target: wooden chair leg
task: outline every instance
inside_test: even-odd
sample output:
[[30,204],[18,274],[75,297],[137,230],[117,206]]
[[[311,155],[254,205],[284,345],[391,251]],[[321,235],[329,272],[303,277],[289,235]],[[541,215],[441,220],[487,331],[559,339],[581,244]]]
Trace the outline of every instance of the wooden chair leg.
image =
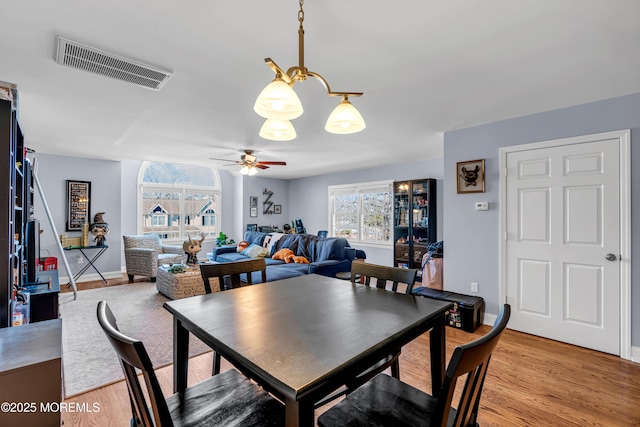
[[390,367],[392,376],[397,379],[400,379],[400,375],[399,358],[392,362],[392,363]]
[[220,370],[221,358],[220,354],[215,351],[213,351],[213,360],[212,375],[216,375],[220,373]]

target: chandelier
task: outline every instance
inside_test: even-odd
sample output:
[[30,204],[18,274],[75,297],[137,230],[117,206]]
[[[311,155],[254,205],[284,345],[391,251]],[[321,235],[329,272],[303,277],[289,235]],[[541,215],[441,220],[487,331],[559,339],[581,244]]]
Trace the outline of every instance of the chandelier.
[[349,97],[361,96],[363,92],[336,92],[332,91],[326,79],[316,72],[310,71],[304,66],[304,32],[303,23],[304,19],[303,0],[299,0],[299,6],[298,19],[300,24],[298,32],[299,56],[299,62],[297,66],[292,66],[285,72],[270,58],[266,58],[265,63],[275,72],[275,78],[259,95],[254,105],[254,112],[266,119],[259,133],[262,138],[279,141],[293,140],[297,135],[290,121],[302,115],[303,108],[299,98],[292,88],[297,81],[304,81],[309,77],[313,77],[320,81],[327,91],[328,96],[341,97],[341,101],[329,116],[325,125],[325,131],[336,134],[349,134],[358,132],[367,127],[360,113],[349,101]]

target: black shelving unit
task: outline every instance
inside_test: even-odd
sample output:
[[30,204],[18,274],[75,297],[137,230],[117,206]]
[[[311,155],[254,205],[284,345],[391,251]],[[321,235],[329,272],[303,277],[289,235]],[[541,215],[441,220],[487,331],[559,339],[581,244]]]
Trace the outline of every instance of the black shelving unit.
[[429,243],[437,242],[436,193],[436,179],[422,179],[418,180],[398,181],[394,183],[394,266],[400,267],[421,269],[422,257],[427,250]]
[[0,211],[0,223],[4,229],[0,234],[0,276],[2,280],[0,287],[0,329],[11,325],[11,303],[14,285],[20,286],[22,278],[24,224],[28,215],[24,210],[25,194],[24,169],[25,171],[24,139],[17,118],[17,113],[14,103],[8,100],[0,100],[0,154],[0,160],[4,166],[0,168],[0,182],[5,184],[1,186],[0,197],[4,206]]

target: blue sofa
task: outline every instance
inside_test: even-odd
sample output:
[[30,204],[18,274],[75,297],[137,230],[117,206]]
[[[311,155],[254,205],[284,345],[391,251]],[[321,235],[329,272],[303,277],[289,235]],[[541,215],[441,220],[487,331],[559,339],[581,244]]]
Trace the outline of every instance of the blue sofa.
[[[292,234],[266,233],[255,231],[246,231],[243,239],[250,243],[270,249],[269,254],[265,259],[267,267],[267,281],[272,281],[314,273],[334,277],[336,273],[351,271],[351,261],[357,258],[366,258],[366,254],[362,251],[351,247],[345,238],[320,238],[314,235],[306,234]],[[207,254],[209,260],[219,262],[232,262],[249,259],[249,257],[238,252],[235,246],[216,247],[212,253]],[[309,260],[310,264],[286,263],[281,260],[275,260],[271,258],[274,253],[283,248],[290,248],[297,256],[303,256]],[[260,274],[256,274],[252,276],[253,283],[259,283],[261,279]]]

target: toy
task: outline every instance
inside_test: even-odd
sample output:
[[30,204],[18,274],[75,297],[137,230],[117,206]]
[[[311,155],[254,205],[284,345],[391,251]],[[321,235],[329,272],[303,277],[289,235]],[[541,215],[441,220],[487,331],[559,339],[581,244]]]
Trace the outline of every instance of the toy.
[[250,243],[244,240],[239,242],[237,248],[237,252],[241,252],[248,248],[250,245]]
[[282,260],[286,262],[286,257],[290,255],[294,255],[294,253],[291,249],[287,248],[283,248],[274,253],[272,257],[273,260]]
[[292,254],[286,256],[285,261],[287,263],[292,263],[290,262],[305,264],[310,264],[310,263],[306,257],[302,256],[296,256]]
[[187,264],[198,264],[197,254],[201,251],[201,245],[205,238],[204,234],[201,232],[201,240],[195,240],[191,239],[187,233],[188,240],[183,243],[183,248],[187,257]]
[[96,242],[96,246],[105,246],[106,236],[109,232],[109,227],[108,223],[104,222],[103,218],[104,212],[98,212],[94,217],[94,222],[89,225],[89,230],[94,237],[94,241]]

